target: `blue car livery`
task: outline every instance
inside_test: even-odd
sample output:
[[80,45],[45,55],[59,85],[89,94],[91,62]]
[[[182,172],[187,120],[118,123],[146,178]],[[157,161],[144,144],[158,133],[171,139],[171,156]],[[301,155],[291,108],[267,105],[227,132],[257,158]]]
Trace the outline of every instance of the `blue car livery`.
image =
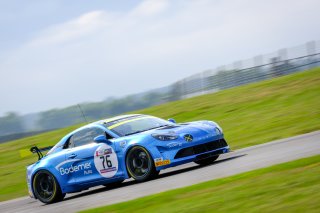
[[224,138],[223,132],[219,125],[211,121],[200,121],[177,124],[172,118],[167,121],[153,116],[136,114],[132,115],[125,115],[95,122],[82,127],[63,137],[44,157],[36,146],[31,150],[39,155],[39,161],[27,167],[27,183],[30,196],[46,203],[52,203],[62,200],[67,193],[76,192],[98,185],[112,186],[120,183],[126,179],[132,178],[139,182],[156,177],[161,170],[190,162],[194,162],[201,165],[209,164],[216,160],[220,155],[229,152],[229,147]]

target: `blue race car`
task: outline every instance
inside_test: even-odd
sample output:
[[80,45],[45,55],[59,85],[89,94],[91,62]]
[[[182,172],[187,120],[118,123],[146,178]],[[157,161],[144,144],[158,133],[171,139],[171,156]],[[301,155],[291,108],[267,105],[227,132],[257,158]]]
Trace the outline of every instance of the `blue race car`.
[[37,147],[32,147],[31,151],[38,154],[39,160],[35,163],[27,167],[27,183],[30,196],[40,200],[44,203],[50,203],[61,201],[67,193],[76,192],[100,185],[110,186],[118,184],[131,177],[139,182],[156,177],[161,170],[190,162],[194,162],[201,165],[210,164],[218,158],[220,154],[229,152],[229,147],[224,138],[222,130],[214,121],[200,121],[176,124],[173,119],[165,120],[152,116],[135,114],[120,116],[92,123],[75,130],[64,137],[44,156]]

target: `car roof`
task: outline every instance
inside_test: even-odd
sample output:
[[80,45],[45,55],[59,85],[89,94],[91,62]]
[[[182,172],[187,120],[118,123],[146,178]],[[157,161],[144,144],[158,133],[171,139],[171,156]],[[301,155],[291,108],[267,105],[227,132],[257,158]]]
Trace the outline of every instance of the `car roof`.
[[121,120],[132,117],[141,116],[146,116],[142,114],[126,114],[128,115],[124,115],[116,116],[114,117],[101,120],[98,121],[91,124],[101,124],[99,125],[103,124],[116,121],[117,120]]
[[60,140],[59,143],[69,137],[70,137],[70,135],[74,134],[74,133],[86,128],[96,126],[100,126],[106,123],[111,122],[118,120],[124,119],[132,117],[141,116],[145,116],[147,115],[139,114],[128,114],[126,115],[121,115],[105,119],[90,123],[86,125],[80,127],[76,129],[69,133]]

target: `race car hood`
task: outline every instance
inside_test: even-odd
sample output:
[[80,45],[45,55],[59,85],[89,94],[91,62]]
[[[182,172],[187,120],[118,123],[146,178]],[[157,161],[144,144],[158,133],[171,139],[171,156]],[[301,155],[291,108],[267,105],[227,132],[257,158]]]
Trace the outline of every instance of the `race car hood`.
[[[174,135],[178,136],[178,140],[185,141],[184,137],[187,135],[191,135],[193,137],[193,141],[200,141],[206,139],[213,139],[219,135],[220,138],[222,135],[222,130],[218,125],[213,122],[205,121],[199,121],[195,122],[177,124],[174,124],[167,126],[154,129],[139,133],[124,137],[119,138],[114,141],[120,142],[125,141],[130,141],[134,143],[141,141],[149,142],[151,136],[156,134],[159,135]],[[217,132],[216,129],[221,130]]]
[[173,134],[178,135],[182,137],[186,134],[190,134],[194,137],[201,137],[215,133],[215,128],[219,128],[213,123],[212,123],[205,121],[200,121],[196,122],[193,122],[180,124],[171,126],[167,126],[162,128],[156,129],[146,132],[148,134]]

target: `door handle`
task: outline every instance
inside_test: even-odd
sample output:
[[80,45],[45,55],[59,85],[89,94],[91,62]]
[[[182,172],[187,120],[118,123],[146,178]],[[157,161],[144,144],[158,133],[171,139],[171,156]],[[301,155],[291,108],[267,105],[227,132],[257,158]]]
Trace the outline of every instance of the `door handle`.
[[77,155],[73,153],[74,154],[69,155],[68,158],[71,159],[75,158]]

